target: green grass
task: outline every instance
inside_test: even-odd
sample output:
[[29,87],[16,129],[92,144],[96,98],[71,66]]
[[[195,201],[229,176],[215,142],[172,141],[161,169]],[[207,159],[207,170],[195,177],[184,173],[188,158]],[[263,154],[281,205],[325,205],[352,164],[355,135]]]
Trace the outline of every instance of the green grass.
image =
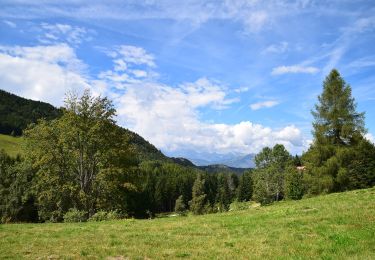
[[0,134],[0,150],[3,149],[10,155],[12,156],[16,156],[18,154],[22,153],[21,147],[23,142],[23,141],[22,137],[14,137],[6,135]]
[[0,225],[0,258],[17,259],[75,259],[79,258],[100,259],[111,257],[118,259],[161,259],[165,258],[220,259],[247,259],[251,258],[304,259],[375,259],[375,188],[323,196],[297,201],[285,201],[270,206],[253,208],[248,210],[200,216],[174,217],[150,220],[121,220],[117,221],[59,224],[14,224]]

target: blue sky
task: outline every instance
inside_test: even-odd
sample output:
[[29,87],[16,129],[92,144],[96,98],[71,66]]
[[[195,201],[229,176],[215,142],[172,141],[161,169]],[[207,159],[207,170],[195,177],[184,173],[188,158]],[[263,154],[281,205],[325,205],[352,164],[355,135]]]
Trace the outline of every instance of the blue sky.
[[262,147],[282,143],[293,153],[302,153],[311,141],[311,111],[322,88],[322,81],[332,68],[337,68],[351,86],[360,111],[366,111],[367,137],[372,140],[375,133],[375,3],[371,1],[275,1],[237,0],[219,1],[65,1],[59,4],[55,1],[14,1],[0,0],[0,88],[28,98],[36,99],[62,106],[65,92],[73,90],[79,92],[89,87],[95,95],[105,95],[113,100],[118,111],[118,123],[140,134],[170,156],[204,157],[213,153],[226,154],[230,153],[243,154],[258,152]]

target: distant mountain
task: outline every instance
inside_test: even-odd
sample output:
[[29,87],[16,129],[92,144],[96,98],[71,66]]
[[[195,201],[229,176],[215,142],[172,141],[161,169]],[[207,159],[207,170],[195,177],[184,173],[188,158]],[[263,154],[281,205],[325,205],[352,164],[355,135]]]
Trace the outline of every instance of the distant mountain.
[[220,163],[231,167],[242,168],[254,168],[255,166],[254,160],[255,154],[247,154],[249,155],[240,156],[233,158],[232,159],[220,162]]
[[[254,160],[255,154],[247,154],[247,155],[235,153],[222,153],[224,154],[216,153],[198,152],[191,150],[178,151],[178,155],[188,159],[196,165],[200,166],[217,165],[225,165],[234,168],[254,168],[255,166]],[[168,154],[173,156],[175,154]]]
[[215,164],[211,165],[203,166],[198,166],[196,167],[207,172],[212,173],[234,173],[238,175],[240,175],[244,173],[246,171],[251,169],[249,168],[242,168],[230,167],[226,165],[220,164]]

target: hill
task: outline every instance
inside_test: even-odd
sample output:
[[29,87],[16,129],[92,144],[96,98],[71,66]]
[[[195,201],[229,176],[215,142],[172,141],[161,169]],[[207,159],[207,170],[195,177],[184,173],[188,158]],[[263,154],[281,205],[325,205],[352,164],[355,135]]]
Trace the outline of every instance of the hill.
[[26,99],[2,90],[0,90],[0,134],[5,134],[9,135],[12,133],[15,135],[22,135],[22,131],[31,123],[35,123],[39,118],[51,119],[58,118],[61,114],[61,110],[47,103]]
[[[35,123],[39,119],[44,118],[48,120],[55,119],[61,115],[61,110],[47,103],[26,99],[2,90],[0,90],[0,149],[3,149],[11,155],[15,155],[20,152],[22,140],[21,138],[16,138],[9,136],[12,132],[16,135],[21,135],[24,129],[31,123]],[[126,129],[122,128],[123,134],[128,136],[129,144],[132,146],[139,156],[141,160],[169,160],[158,149],[136,133]]]
[[19,259],[54,258],[52,259],[80,258],[139,259],[191,258],[196,259],[242,259],[246,258],[273,259],[317,259],[375,259],[375,205],[375,188],[359,190],[316,197],[299,201],[286,201],[263,207],[253,207],[246,210],[200,216],[176,217],[148,220],[136,220],[132,219],[104,222],[49,224],[22,224],[0,225],[0,258]]

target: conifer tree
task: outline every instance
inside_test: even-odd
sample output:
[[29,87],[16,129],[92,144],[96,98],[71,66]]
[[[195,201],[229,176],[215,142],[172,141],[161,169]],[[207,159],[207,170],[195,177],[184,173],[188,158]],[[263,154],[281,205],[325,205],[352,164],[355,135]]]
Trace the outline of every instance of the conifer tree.
[[326,78],[323,84],[323,93],[318,97],[319,103],[315,105],[315,109],[312,113],[315,119],[313,126],[314,130],[313,133],[316,144],[348,145],[353,144],[357,136],[365,133],[364,122],[364,113],[358,113],[356,110],[356,104],[351,94],[351,87],[346,83],[337,70],[333,69]]
[[231,191],[229,185],[229,176],[222,173],[218,175],[218,188],[216,196],[216,202],[217,210],[220,212],[229,210],[229,206],[231,202]]
[[197,214],[197,215],[205,213],[206,203],[206,199],[207,195],[205,193],[204,188],[204,184],[205,182],[203,178],[202,174],[199,173],[194,183],[192,190],[192,199],[189,203],[190,207],[190,210],[194,213],[192,214]]
[[[369,143],[363,137],[366,131],[364,125],[364,113],[360,113],[356,111],[356,103],[352,95],[350,86],[346,83],[337,70],[333,69],[326,78],[323,84],[323,92],[318,98],[319,103],[315,105],[315,110],[311,112],[314,117],[313,128],[314,141],[308,152],[303,155],[303,160],[307,167],[307,173],[304,178],[308,188],[308,193],[315,194],[346,190],[356,187],[352,184],[350,179],[361,179],[361,177],[353,176],[354,172],[352,169],[353,161],[358,161],[357,157],[361,154],[358,151],[359,147],[363,147],[362,143]],[[357,173],[355,174],[366,174],[368,173]]]
[[239,184],[237,190],[237,200],[240,201],[248,201],[251,199],[253,191],[253,184],[250,171],[247,171],[242,174],[239,180]]

